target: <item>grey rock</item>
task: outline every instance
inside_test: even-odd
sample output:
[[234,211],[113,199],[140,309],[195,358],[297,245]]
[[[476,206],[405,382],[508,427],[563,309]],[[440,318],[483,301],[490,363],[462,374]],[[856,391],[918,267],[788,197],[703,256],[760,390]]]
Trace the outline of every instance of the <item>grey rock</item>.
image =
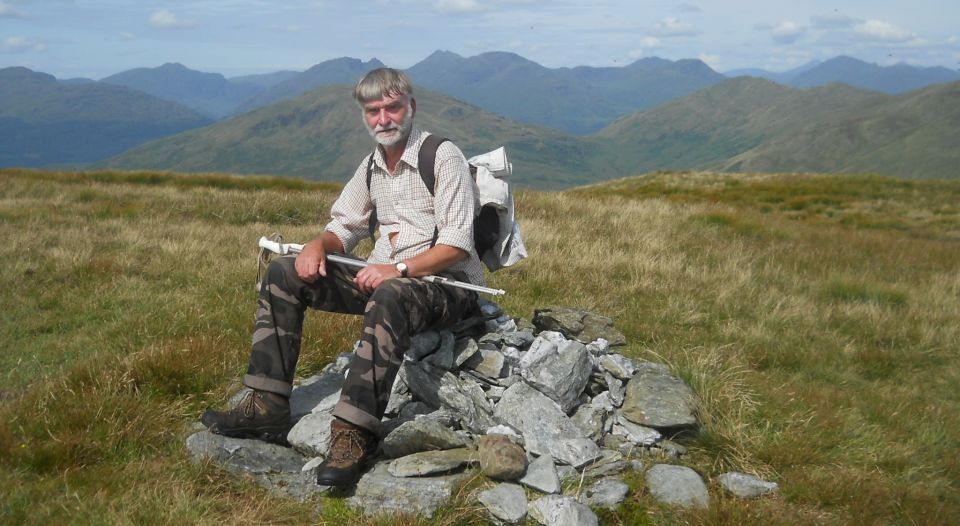
[[611,373],[605,373],[605,381],[607,385],[611,404],[616,407],[621,407],[624,401],[625,391],[623,381],[614,377]]
[[413,396],[409,389],[407,381],[407,367],[400,366],[397,375],[391,388],[391,393],[384,415],[391,416],[399,414],[403,407],[413,401]]
[[475,355],[464,365],[481,375],[491,379],[498,379],[507,375],[505,364],[506,362],[505,356],[499,351],[480,349],[479,353]]
[[496,424],[492,418],[493,407],[487,399],[481,387],[475,383],[461,380],[448,372],[442,379],[438,394],[441,406],[457,416],[463,427],[471,431],[480,432]]
[[574,341],[565,341],[558,345],[556,352],[550,353],[521,371],[522,376],[533,386],[559,404],[564,412],[569,412],[577,405],[579,397],[586,386],[591,370],[589,354],[584,345]]
[[720,484],[724,489],[738,497],[746,499],[752,499],[770,493],[774,493],[778,491],[779,487],[777,483],[766,481],[754,476],[738,472],[729,472],[720,475],[717,479]]
[[[339,354],[334,360],[322,369],[324,373],[335,373],[343,375],[350,365],[352,361],[354,354],[353,352],[344,352]],[[354,346],[354,350],[359,346],[360,342],[358,340]]]
[[634,361],[637,368],[637,372],[652,372],[664,375],[672,375],[670,368],[665,364],[641,360],[640,361]]
[[625,461],[623,453],[615,450],[605,449],[602,452],[602,457],[583,467],[582,471],[587,478],[598,478],[625,472],[630,467],[629,463]]
[[457,449],[468,446],[469,442],[445,425],[439,419],[425,416],[404,423],[388,434],[382,441],[382,448],[384,455],[388,458],[397,458],[424,451]]
[[523,444],[523,437],[514,429],[506,425],[498,424],[487,429],[484,435],[502,435],[510,438],[513,442],[522,446]]
[[607,354],[610,352],[610,344],[605,338],[599,338],[587,344],[587,349],[592,355],[597,356]]
[[593,398],[590,403],[595,406],[603,409],[608,412],[612,413],[615,408],[608,391],[604,391]]
[[443,331],[439,334],[441,340],[437,350],[425,359],[429,364],[443,370],[450,371],[454,369],[455,365],[455,339],[452,333],[448,331]]
[[603,338],[613,346],[626,344],[626,337],[613,327],[613,320],[586,310],[569,307],[549,307],[535,310],[533,322],[540,331],[557,331],[569,338],[588,344],[598,339]]
[[547,494],[552,494],[559,493],[561,488],[560,481],[555,463],[550,455],[542,455],[529,463],[526,474],[519,481],[520,483]]
[[427,415],[433,413],[434,409],[430,408],[426,403],[415,401],[404,406],[400,412],[399,417],[408,420],[412,420],[421,415]]
[[686,447],[669,440],[662,440],[653,446],[663,452],[664,455],[668,457],[678,459],[687,453]]
[[[316,411],[325,411],[332,400],[334,405],[339,398],[339,394],[344,378],[342,374],[330,372],[314,376],[302,382],[293,389],[290,398],[291,419],[295,421],[307,414]],[[333,410],[331,405],[328,410]]]
[[603,407],[597,407],[591,403],[580,406],[571,418],[571,421],[582,431],[584,435],[595,441],[599,440],[602,436],[605,424],[607,412]]
[[476,354],[479,352],[479,347],[476,341],[470,337],[455,341],[454,356],[455,354],[455,364],[457,367],[461,367]]
[[527,468],[527,457],[523,447],[517,444],[508,436],[495,434],[482,436],[479,441],[478,454],[481,472],[491,478],[501,480],[517,480],[525,475]]
[[440,345],[441,337],[439,333],[435,331],[428,330],[416,334],[411,337],[410,346],[405,354],[411,357],[415,360],[420,360],[437,350],[438,346]]
[[625,500],[630,487],[621,480],[612,478],[606,478],[598,481],[587,489],[581,500],[586,505],[613,509]]
[[623,415],[633,423],[656,428],[683,428],[695,426],[697,422],[695,415],[696,409],[696,397],[690,388],[680,379],[675,376],[652,370],[642,370],[627,382],[626,394],[622,408]]
[[443,370],[423,362],[412,362],[404,361],[402,367],[405,372],[407,384],[415,400],[422,401],[434,409],[438,409],[442,406],[438,394],[441,383],[441,379],[446,372]]
[[578,502],[571,497],[556,495],[548,495],[542,498],[532,502],[528,506],[528,512],[531,517],[544,526],[599,526],[598,517],[585,505]]
[[399,513],[431,517],[439,507],[449,502],[453,491],[466,477],[462,474],[416,478],[398,478],[391,475],[388,470],[389,462],[382,462],[377,464],[373,470],[365,474],[357,484],[354,495],[347,500],[349,504],[361,508],[366,515]]
[[566,481],[573,478],[580,478],[581,474],[573,466],[567,465],[557,465],[556,468],[558,476],[561,481]]
[[201,431],[188,437],[186,441],[187,448],[194,460],[199,462],[210,461],[239,476],[250,476],[261,486],[298,500],[304,500],[317,492],[313,472],[305,472],[301,469],[308,459],[292,449],[256,440],[231,438],[213,434],[207,431]]
[[522,382],[513,385],[505,391],[502,398],[496,405],[494,415],[496,419],[520,431],[524,438],[527,449],[537,455],[549,454],[554,458],[577,467],[584,465],[599,456],[599,448],[583,434],[561,410],[557,404],[527,384]]
[[522,370],[526,370],[543,359],[557,352],[558,346],[567,340],[559,332],[551,331],[545,331],[540,333],[532,343],[529,348],[521,357],[519,365]]
[[398,458],[391,462],[388,468],[389,473],[396,477],[419,477],[439,473],[445,473],[459,468],[476,460],[476,452],[468,448],[460,448],[440,451],[425,451]]
[[522,488],[516,484],[502,483],[489,490],[483,491],[478,495],[478,499],[487,509],[495,519],[509,523],[517,523],[526,516],[528,503],[526,496]]
[[491,386],[485,391],[485,395],[487,399],[494,403],[500,400],[501,397],[506,388],[498,386]]
[[660,432],[655,429],[630,422],[623,414],[618,414],[616,418],[616,422],[613,427],[612,433],[626,437],[629,441],[636,445],[649,446],[654,444],[661,440],[662,436]]
[[294,449],[308,456],[326,456],[331,435],[330,425],[334,418],[331,412],[318,412],[308,414],[298,421],[288,433],[287,440]]
[[503,314],[503,310],[497,304],[485,299],[481,299],[479,302],[480,310],[482,315],[488,318],[495,318]]
[[668,504],[696,508],[707,508],[709,504],[709,498],[706,486],[699,474],[687,467],[662,464],[656,464],[648,470],[645,477],[647,486],[650,492],[658,501]]
[[513,347],[522,350],[528,348],[535,339],[535,335],[529,331],[518,330],[505,333],[502,336],[503,345]]
[[599,357],[598,362],[601,368],[616,378],[622,380],[628,380],[634,376],[638,370],[636,362],[620,354],[612,353],[614,354],[606,354]]

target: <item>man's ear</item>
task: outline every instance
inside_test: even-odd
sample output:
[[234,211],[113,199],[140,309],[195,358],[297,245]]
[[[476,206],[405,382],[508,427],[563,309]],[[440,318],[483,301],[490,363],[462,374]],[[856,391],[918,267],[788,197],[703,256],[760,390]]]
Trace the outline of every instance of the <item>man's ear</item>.
[[411,117],[414,117],[416,113],[417,106],[415,98],[411,97],[410,103],[411,107]]

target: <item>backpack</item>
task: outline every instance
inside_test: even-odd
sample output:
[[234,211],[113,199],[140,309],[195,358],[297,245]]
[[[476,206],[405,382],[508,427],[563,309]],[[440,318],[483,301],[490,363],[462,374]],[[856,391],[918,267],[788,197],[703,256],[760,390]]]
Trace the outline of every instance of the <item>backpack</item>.
[[[507,161],[504,148],[500,147],[496,150],[468,159],[470,170],[479,189],[481,207],[479,213],[474,219],[474,241],[477,254],[491,272],[514,264],[528,256],[514,213],[514,201],[508,183],[502,178],[512,174],[512,164]],[[423,142],[418,153],[418,163],[421,179],[432,196],[435,192],[435,168],[437,148],[449,139],[430,134]],[[374,155],[370,155],[366,172],[366,179],[368,192],[371,186]],[[372,238],[378,222],[374,209],[369,219],[369,231]],[[436,226],[431,246],[435,246],[439,233]]]

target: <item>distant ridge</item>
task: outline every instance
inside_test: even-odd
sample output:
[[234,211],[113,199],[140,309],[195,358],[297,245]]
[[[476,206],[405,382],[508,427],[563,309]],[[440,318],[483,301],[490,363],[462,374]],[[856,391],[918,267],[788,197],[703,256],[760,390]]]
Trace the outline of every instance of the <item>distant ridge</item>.
[[23,166],[34,167],[61,164],[88,163],[114,155],[147,141],[208,124],[209,119],[182,105],[166,101],[125,87],[93,82],[60,84],[53,76],[19,67],[0,69],[0,166]]
[[468,58],[446,51],[438,51],[407,70],[416,85],[444,93],[517,121],[538,124],[582,135],[596,131],[625,114],[650,107],[722,81],[725,77],[698,60],[671,61],[657,58],[644,58],[624,67],[603,67],[547,68],[513,53],[491,52]]
[[258,85],[251,83],[238,83],[229,81],[220,74],[199,72],[188,68],[178,63],[167,63],[155,68],[136,68],[103,78],[101,82],[129,87],[162,99],[180,103],[212,118],[220,118],[233,113],[239,104],[262,90]]
[[367,62],[347,57],[322,62],[301,73],[292,76],[288,79],[274,85],[246,101],[236,109],[235,114],[242,113],[266,106],[278,101],[291,99],[318,87],[336,84],[346,84],[353,85],[368,71],[385,66],[378,59],[374,58]]

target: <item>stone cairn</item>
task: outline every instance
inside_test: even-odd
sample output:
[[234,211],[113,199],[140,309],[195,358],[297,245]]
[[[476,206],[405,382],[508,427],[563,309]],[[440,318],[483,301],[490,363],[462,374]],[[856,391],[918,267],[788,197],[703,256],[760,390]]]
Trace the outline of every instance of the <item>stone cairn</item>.
[[[590,507],[615,507],[626,498],[629,489],[621,475],[628,470],[646,470],[646,482],[651,495],[662,502],[689,507],[708,507],[709,499],[704,479],[690,468],[668,463],[681,457],[686,449],[666,437],[697,430],[695,394],[666,365],[628,358],[612,350],[625,344],[625,337],[613,327],[612,320],[581,309],[556,307],[537,310],[532,322],[507,317],[496,304],[484,302],[480,315],[441,332],[429,331],[415,335],[396,380],[383,423],[377,462],[360,480],[348,501],[368,514],[411,513],[429,517],[446,502],[474,468],[499,484],[474,495],[495,522],[520,522],[528,515],[543,525],[599,523]],[[227,438],[199,430],[186,440],[194,459],[213,462],[238,475],[251,477],[267,488],[301,500],[329,488],[316,486],[314,470],[327,452],[333,409],[353,353],[343,353],[319,375],[300,381],[291,396],[292,419],[296,422],[286,437],[292,448],[253,440]],[[739,472],[717,476],[717,482],[734,496],[749,498],[776,491],[777,485]],[[530,502],[524,487],[544,495]],[[663,462],[646,468],[645,458]]]

